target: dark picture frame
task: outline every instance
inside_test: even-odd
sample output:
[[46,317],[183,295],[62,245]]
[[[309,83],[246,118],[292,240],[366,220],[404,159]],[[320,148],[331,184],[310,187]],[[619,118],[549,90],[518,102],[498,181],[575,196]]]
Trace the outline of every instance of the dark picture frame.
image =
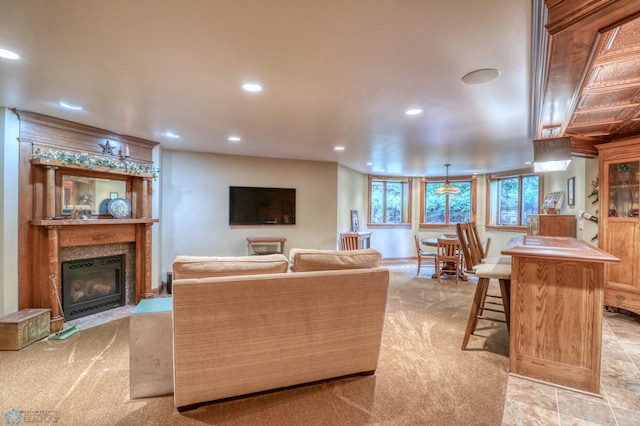
[[356,210],[352,210],[350,211],[351,215],[351,232],[359,232],[359,226],[358,211]]
[[567,205],[570,206],[575,206],[575,177],[572,177],[568,179],[567,184]]

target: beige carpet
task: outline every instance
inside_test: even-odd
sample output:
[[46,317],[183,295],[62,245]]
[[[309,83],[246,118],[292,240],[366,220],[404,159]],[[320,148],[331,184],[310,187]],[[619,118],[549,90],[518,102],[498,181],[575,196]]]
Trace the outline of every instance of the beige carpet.
[[0,413],[2,420],[12,410],[19,410],[24,423],[76,425],[162,425],[166,424],[267,425],[497,425],[501,423],[507,379],[508,353],[508,337],[504,324],[496,323],[481,331],[488,339],[472,336],[468,351],[462,352],[460,346],[476,281],[460,282],[445,280],[440,284],[430,278],[433,269],[424,266],[421,277],[415,277],[415,265],[400,262],[389,266],[392,279],[381,356],[375,376],[345,378],[201,406],[196,410],[180,414],[174,409],[172,396],[134,400],[129,399],[128,318],[85,330],[61,341],[42,340],[17,352],[0,352]]

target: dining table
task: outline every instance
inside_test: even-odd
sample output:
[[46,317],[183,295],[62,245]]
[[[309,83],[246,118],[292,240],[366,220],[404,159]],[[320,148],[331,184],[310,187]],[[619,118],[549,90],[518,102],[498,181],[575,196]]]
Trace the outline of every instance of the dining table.
[[[455,240],[459,242],[457,235],[451,234],[445,234],[438,237],[432,237],[424,238],[420,240],[421,244],[432,247],[438,247],[438,239],[451,239]],[[459,280],[468,281],[468,277],[464,273],[462,269],[462,263],[456,268]],[[436,272],[432,275],[432,279],[437,279],[439,274],[441,275],[444,273],[441,269],[453,269],[452,265],[447,265],[446,268],[442,268],[438,271],[439,265],[436,265]]]

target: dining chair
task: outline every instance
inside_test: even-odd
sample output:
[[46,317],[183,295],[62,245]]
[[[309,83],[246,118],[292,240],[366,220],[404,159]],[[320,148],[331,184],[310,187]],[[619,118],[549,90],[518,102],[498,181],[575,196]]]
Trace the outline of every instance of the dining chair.
[[465,272],[472,274],[474,273],[474,267],[482,262],[483,256],[481,248],[479,246],[473,230],[472,222],[462,222],[455,225],[457,236],[463,256],[463,261]]
[[435,265],[435,260],[436,252],[424,251],[421,246],[419,235],[415,233],[415,242],[418,259],[418,266],[416,275],[419,275],[421,268],[423,259],[424,260],[430,259],[434,259],[433,262]]
[[481,259],[484,259],[488,257],[488,253],[491,241],[488,237],[486,243],[483,243],[480,238],[476,223],[473,221],[468,222],[479,250],[480,251]]
[[[474,222],[463,222],[455,225],[461,250],[463,254],[465,272],[478,276],[478,281],[462,345],[462,350],[466,349],[470,336],[475,332],[478,320],[487,320],[501,322],[506,322],[509,328],[509,299],[510,273],[504,272],[511,267],[499,261],[499,265],[484,264],[485,254],[482,249],[482,244],[478,237],[477,229]],[[488,293],[491,278],[497,278],[500,282],[500,296]],[[484,311],[504,314],[505,320],[498,319],[493,316],[486,316]],[[479,267],[486,267],[488,272],[477,272]],[[490,240],[488,238],[485,249],[489,246]],[[491,271],[500,270],[499,275]]]
[[458,238],[438,238],[436,254],[436,272],[439,283],[442,274],[455,275],[457,285],[461,273],[460,269],[462,266],[462,252],[460,249],[460,244]]
[[359,250],[359,237],[358,233],[340,233],[341,245],[341,250]]

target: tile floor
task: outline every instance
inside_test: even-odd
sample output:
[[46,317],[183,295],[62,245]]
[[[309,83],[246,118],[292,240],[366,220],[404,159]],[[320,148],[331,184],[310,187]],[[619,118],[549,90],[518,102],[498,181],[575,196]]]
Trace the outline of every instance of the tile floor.
[[[511,375],[508,380],[502,426],[529,425],[604,425],[623,426],[640,425],[640,323],[624,314],[606,312],[603,324],[603,347],[601,373],[601,397],[590,396],[585,394],[535,382]],[[67,322],[65,326],[78,325],[82,330],[130,315],[135,306],[129,305]]]
[[514,376],[509,376],[503,416],[503,426],[520,425],[612,425],[623,426],[640,424],[640,324],[627,315],[606,312],[603,324],[603,346],[601,370],[601,397],[590,396],[585,394],[535,382]]

